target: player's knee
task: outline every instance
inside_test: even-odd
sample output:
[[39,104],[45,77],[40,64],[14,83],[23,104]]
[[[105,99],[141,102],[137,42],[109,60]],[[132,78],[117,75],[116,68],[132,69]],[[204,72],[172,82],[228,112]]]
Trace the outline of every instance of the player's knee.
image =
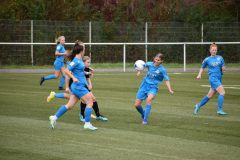
[[150,98],[146,100],[146,103],[150,105],[152,102],[152,98]]

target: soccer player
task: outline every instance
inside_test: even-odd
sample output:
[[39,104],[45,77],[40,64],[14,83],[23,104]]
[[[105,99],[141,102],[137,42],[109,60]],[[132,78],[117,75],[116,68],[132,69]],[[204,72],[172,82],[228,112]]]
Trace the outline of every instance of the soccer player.
[[[142,124],[146,125],[148,123],[148,119],[152,106],[152,102],[156,95],[158,91],[158,85],[164,80],[167,87],[170,93],[173,94],[174,92],[171,87],[168,75],[166,70],[162,64],[164,60],[164,57],[162,53],[159,53],[154,57],[153,62],[147,62],[145,65],[146,68],[147,66],[148,71],[141,84],[137,93],[136,97],[135,106],[137,110],[140,114],[142,119]],[[145,110],[143,110],[142,103],[143,100],[146,100],[146,105]],[[141,75],[140,74],[140,71],[138,71],[137,76]]]
[[225,69],[225,65],[223,57],[219,55],[217,55],[217,45],[214,43],[210,45],[210,49],[209,50],[211,55],[209,57],[205,58],[200,69],[198,74],[197,79],[201,79],[201,78],[204,68],[208,67],[209,81],[211,86],[209,91],[207,95],[202,99],[200,103],[196,104],[195,107],[194,114],[197,114],[201,107],[207,103],[217,91],[219,93],[218,100],[217,114],[221,115],[225,115],[228,114],[223,111],[223,106],[225,91],[222,84],[222,78],[223,72]]
[[54,67],[55,69],[54,74],[42,77],[41,77],[40,81],[40,85],[42,85],[45,80],[49,80],[58,78],[60,77],[60,73],[62,73],[62,76],[60,80],[59,90],[63,90],[63,86],[65,82],[65,78],[64,71],[65,67],[64,66],[64,56],[68,54],[67,53],[64,47],[65,39],[65,37],[63,36],[59,36],[61,37],[58,37],[57,41],[56,52],[55,50],[56,60],[54,62]]
[[[92,89],[92,86],[91,77],[93,73],[93,69],[91,68],[90,67],[91,60],[90,57],[84,55],[83,60],[85,67],[84,72],[85,70],[85,76],[87,80],[88,84],[88,86],[84,86],[89,90],[90,93]],[[70,87],[72,83],[72,79],[68,80],[68,76],[66,76],[66,92],[69,92],[67,93],[56,93],[52,91],[50,93],[48,97],[47,98],[47,102],[50,102],[52,99],[57,98],[62,98],[69,99],[70,95],[69,93],[70,91],[69,87]],[[93,106],[94,107],[92,107],[96,115],[96,120],[105,121],[106,121],[109,119],[101,114],[99,109],[98,104],[94,95],[92,93],[93,100],[94,98]],[[80,108],[80,112],[79,117],[80,115],[80,121],[85,122],[85,115],[86,103],[82,101],[81,100]]]
[[[85,66],[85,71],[84,69],[86,77],[86,78],[88,82],[88,86],[87,89],[88,89],[90,93],[92,89],[92,86],[91,77],[93,73],[93,69],[91,68],[90,67],[91,60],[90,57],[86,56],[84,56],[83,59]],[[108,118],[100,114],[100,110],[99,109],[98,104],[95,97],[93,96],[94,101],[93,104],[93,108],[96,115],[96,120],[105,121],[109,120],[108,119]],[[86,103],[83,101],[81,101],[80,108],[81,112],[80,113],[80,121],[85,122],[85,117],[84,113],[86,108]]]
[[56,124],[57,119],[58,119],[65,113],[69,110],[72,109],[79,99],[81,99],[86,103],[85,116],[85,122],[84,127],[85,129],[96,130],[97,128],[95,127],[90,123],[92,110],[93,102],[93,98],[91,94],[87,89],[85,86],[88,86],[84,71],[85,66],[82,60],[83,57],[85,53],[85,46],[82,42],[76,41],[76,42],[73,48],[72,53],[71,63],[69,65],[67,69],[65,69],[65,74],[73,80],[73,84],[71,86],[71,93],[70,98],[67,104],[59,108],[57,112],[53,115],[49,117],[51,127],[54,128]]

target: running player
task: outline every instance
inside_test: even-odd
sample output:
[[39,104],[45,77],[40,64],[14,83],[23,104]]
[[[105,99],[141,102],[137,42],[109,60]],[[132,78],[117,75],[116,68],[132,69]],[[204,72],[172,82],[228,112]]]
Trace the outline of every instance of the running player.
[[91,116],[92,111],[93,101],[92,93],[91,93],[87,90],[85,86],[88,85],[87,82],[84,71],[85,66],[82,60],[83,55],[84,57],[85,51],[85,45],[81,42],[77,41],[74,46],[72,51],[72,55],[71,62],[68,67],[65,71],[66,75],[74,80],[71,86],[71,93],[70,98],[67,104],[59,108],[57,112],[53,115],[49,117],[51,127],[54,128],[56,124],[57,119],[58,119],[65,113],[70,109],[72,109],[79,99],[82,99],[87,105],[86,109],[85,110],[85,122],[84,127],[85,129],[96,130],[97,128],[93,126],[90,122]]
[[49,80],[59,78],[62,73],[62,76],[60,80],[59,90],[63,90],[63,86],[65,82],[65,78],[64,71],[65,67],[64,66],[64,56],[68,55],[67,54],[67,53],[64,47],[65,39],[65,37],[63,36],[59,36],[61,37],[58,37],[57,41],[57,45],[55,53],[56,57],[56,60],[54,62],[54,67],[55,69],[54,74],[43,77],[41,77],[40,81],[40,85],[42,85],[45,80]]
[[210,49],[209,50],[211,55],[209,57],[205,58],[200,69],[198,74],[197,79],[201,79],[201,78],[204,68],[208,67],[209,81],[209,82],[211,86],[209,91],[207,95],[202,99],[200,103],[196,104],[195,107],[194,114],[197,114],[201,107],[206,104],[213,95],[218,92],[219,93],[218,100],[217,114],[221,115],[225,115],[228,114],[223,111],[223,106],[225,91],[222,84],[222,78],[223,72],[225,69],[225,65],[223,57],[219,55],[217,55],[217,45],[214,43],[210,45]]
[[[146,67],[148,68],[148,71],[140,86],[136,96],[135,106],[137,110],[141,115],[142,120],[142,124],[146,125],[148,123],[148,119],[152,106],[152,102],[156,95],[158,91],[158,85],[164,80],[167,87],[170,93],[173,94],[174,92],[171,88],[171,87],[168,75],[166,70],[162,64],[164,59],[164,58],[163,54],[159,53],[154,57],[153,62],[147,62],[145,66]],[[143,110],[142,103],[143,100],[146,100],[146,105],[145,110]],[[137,74],[138,76],[140,75],[140,71],[139,70]]]

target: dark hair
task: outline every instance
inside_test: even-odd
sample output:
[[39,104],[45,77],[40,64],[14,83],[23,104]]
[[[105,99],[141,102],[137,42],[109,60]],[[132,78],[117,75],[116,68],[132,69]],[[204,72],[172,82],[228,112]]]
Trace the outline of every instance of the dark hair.
[[69,57],[69,60],[72,61],[76,55],[83,51],[84,48],[82,44],[81,45],[82,42],[77,40],[76,42],[75,40],[75,45],[74,45],[71,53]]
[[157,53],[159,54],[156,54],[154,58],[158,57],[159,58],[163,61],[164,59],[164,55],[161,53]]

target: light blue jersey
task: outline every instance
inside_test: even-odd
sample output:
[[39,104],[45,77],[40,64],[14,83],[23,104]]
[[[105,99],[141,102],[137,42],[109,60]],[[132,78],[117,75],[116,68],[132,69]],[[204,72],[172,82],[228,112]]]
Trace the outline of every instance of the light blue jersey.
[[209,76],[221,76],[222,74],[222,67],[225,65],[223,57],[219,55],[215,55],[217,56],[210,56],[204,59],[204,60],[201,67],[201,68],[205,69],[204,68],[208,67],[209,70],[208,71]]
[[[65,48],[64,47],[62,44],[58,44],[56,48],[56,51],[60,53],[64,53],[65,52]],[[64,62],[64,56],[62,55],[60,56],[56,56],[56,61],[63,62]]]
[[163,65],[158,66],[154,66],[154,63],[152,62],[147,62],[145,66],[146,67],[148,68],[148,71],[141,84],[137,93],[136,98],[141,100],[145,100],[149,94],[153,94],[155,97],[158,91],[158,86],[163,80],[168,81],[169,79],[167,72]]
[[72,62],[70,62],[68,66],[68,70],[71,71],[75,78],[77,78],[79,80],[78,84],[85,84],[83,85],[87,84],[87,81],[85,75],[85,71],[84,73],[85,66],[82,60],[83,59],[79,59],[75,57]]
[[215,56],[210,56],[204,59],[204,60],[201,67],[201,68],[205,69],[204,68],[208,67],[209,80],[211,87],[211,88],[215,90],[217,88],[221,85],[222,85],[222,67],[225,65],[224,60],[222,56],[217,55]]
[[147,74],[144,79],[145,82],[152,85],[155,85],[157,87],[164,79],[165,81],[169,80],[169,78],[166,70],[163,65],[158,66],[154,66],[154,63],[152,62],[147,62],[145,66],[146,68],[147,66],[148,70]]

